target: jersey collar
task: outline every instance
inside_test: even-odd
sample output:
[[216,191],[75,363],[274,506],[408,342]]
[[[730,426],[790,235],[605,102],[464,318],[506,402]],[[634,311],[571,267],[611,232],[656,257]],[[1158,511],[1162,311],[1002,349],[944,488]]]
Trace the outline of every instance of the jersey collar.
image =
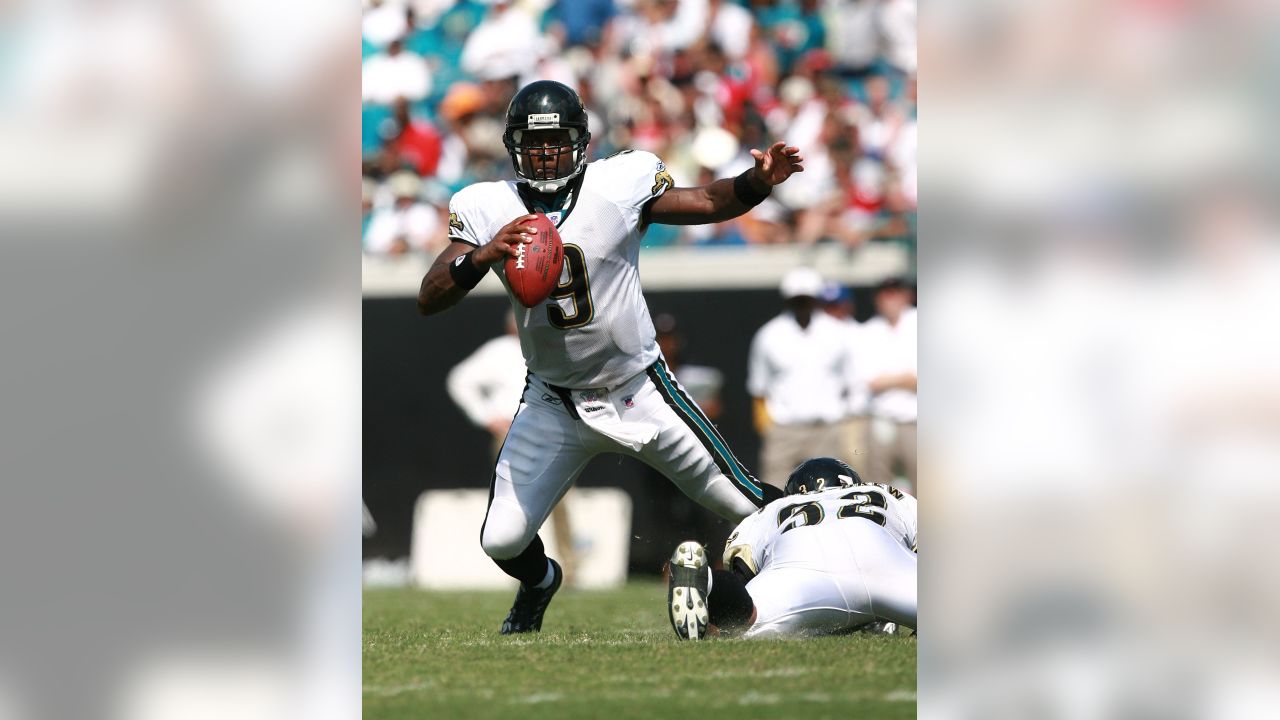
[[547,215],[558,229],[563,224],[576,205],[584,179],[590,168],[588,166],[568,183],[564,189],[554,194],[543,194],[532,189],[527,182],[516,182],[516,188],[519,196],[528,211],[532,213],[541,212]]

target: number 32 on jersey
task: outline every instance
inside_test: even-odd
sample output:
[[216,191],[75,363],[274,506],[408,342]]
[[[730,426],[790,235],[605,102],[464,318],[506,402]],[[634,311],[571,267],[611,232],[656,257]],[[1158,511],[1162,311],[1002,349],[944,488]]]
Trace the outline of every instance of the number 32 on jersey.
[[[566,330],[582,327],[588,324],[594,316],[594,310],[590,293],[590,283],[587,271],[585,255],[579,246],[564,243],[564,269],[561,281],[548,298],[553,301],[547,307],[549,322],[555,327]],[[572,306],[572,312],[566,312],[560,301],[570,298]]]

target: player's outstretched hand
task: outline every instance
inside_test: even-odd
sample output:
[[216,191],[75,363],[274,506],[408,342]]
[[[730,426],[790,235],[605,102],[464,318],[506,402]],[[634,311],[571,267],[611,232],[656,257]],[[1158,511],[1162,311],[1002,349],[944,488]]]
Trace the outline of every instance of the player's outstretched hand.
[[793,174],[804,171],[802,164],[803,159],[800,155],[798,147],[786,146],[784,142],[776,142],[765,152],[753,148],[750,152],[755,161],[754,171],[757,179],[761,182],[770,186],[774,186],[783,182]]
[[531,214],[518,217],[506,225],[495,235],[491,241],[482,246],[473,253],[473,262],[479,267],[488,267],[498,262],[504,261],[507,256],[515,257],[518,253],[517,248],[518,244],[531,242],[536,231],[535,227],[524,224],[533,220],[536,216]]

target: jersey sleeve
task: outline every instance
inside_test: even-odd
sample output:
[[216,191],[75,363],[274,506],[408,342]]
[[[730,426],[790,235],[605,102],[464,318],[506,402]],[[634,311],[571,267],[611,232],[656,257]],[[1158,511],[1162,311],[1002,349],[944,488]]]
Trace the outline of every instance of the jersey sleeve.
[[482,220],[471,202],[467,193],[460,191],[451,198],[449,206],[448,229],[448,240],[463,242],[477,248],[483,244],[477,232]]
[[604,177],[601,186],[616,204],[639,212],[649,203],[661,196],[674,185],[674,181],[665,164],[657,155],[644,151],[624,150],[600,162]]
[[754,575],[759,573],[764,563],[764,551],[769,532],[774,528],[769,520],[773,515],[770,511],[772,504],[743,519],[728,538],[722,560],[726,568],[731,568],[733,559],[740,558]]

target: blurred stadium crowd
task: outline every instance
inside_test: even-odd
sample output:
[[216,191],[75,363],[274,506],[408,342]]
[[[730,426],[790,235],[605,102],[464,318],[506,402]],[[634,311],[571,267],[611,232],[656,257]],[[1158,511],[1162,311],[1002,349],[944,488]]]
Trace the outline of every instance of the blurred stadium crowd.
[[869,241],[903,243],[914,255],[916,226],[916,0],[365,0],[362,24],[362,247],[367,255],[435,254],[446,244],[447,204],[452,193],[471,183],[515,177],[501,139],[506,105],[519,86],[536,79],[554,79],[574,87],[583,98],[590,116],[592,159],[626,148],[652,151],[665,160],[679,186],[697,185],[740,172],[752,163],[748,150],[781,139],[802,149],[807,168],[748,216],[724,224],[688,227],[654,226],[646,233],[645,246],[834,242],[853,249]]

